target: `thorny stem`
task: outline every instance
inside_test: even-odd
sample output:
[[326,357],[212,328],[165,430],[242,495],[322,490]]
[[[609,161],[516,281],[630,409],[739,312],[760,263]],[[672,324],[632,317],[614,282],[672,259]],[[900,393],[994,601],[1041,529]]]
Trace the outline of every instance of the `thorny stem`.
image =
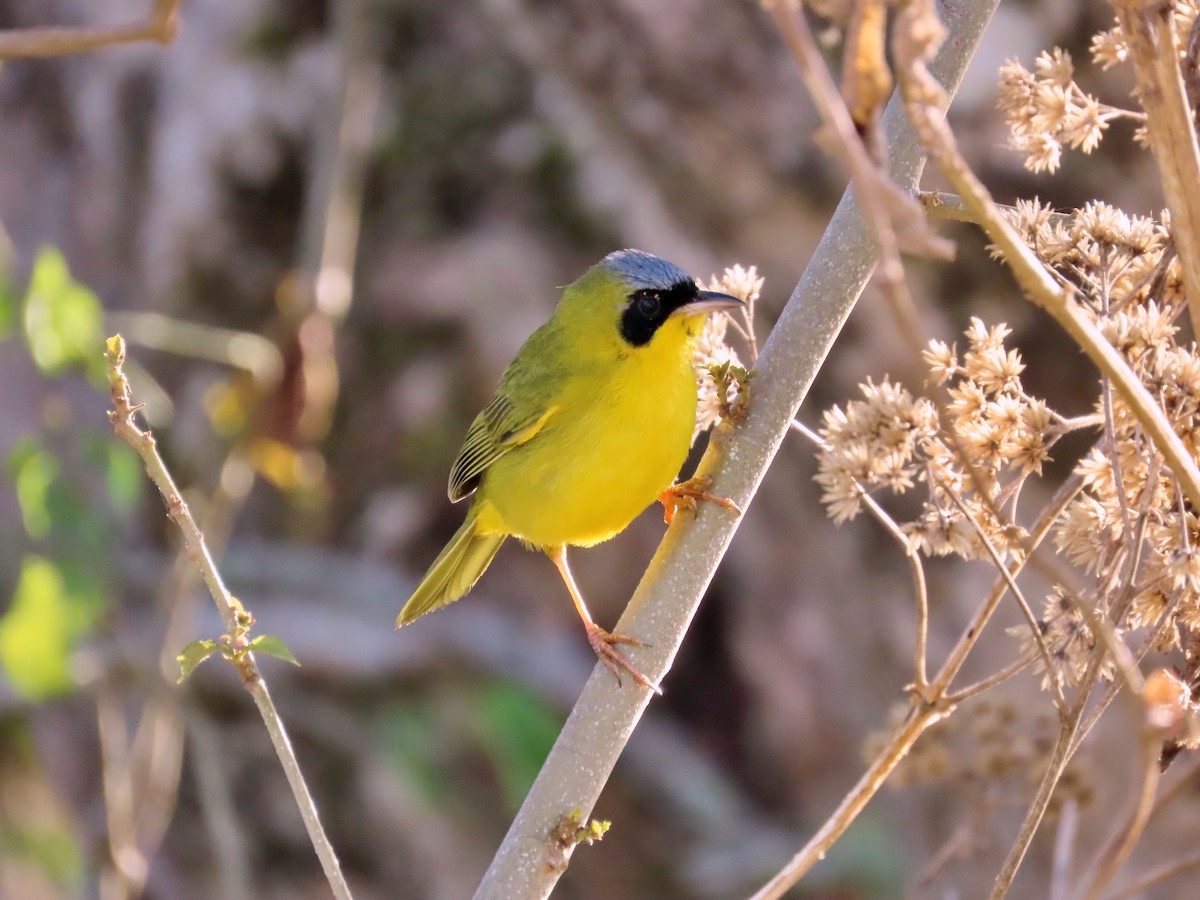
[[[123,370],[125,355],[124,340],[117,334],[106,342],[107,375],[114,409],[108,413],[115,433],[138,453],[150,478],[166,502],[169,516],[181,531],[190,558],[197,568],[231,634],[237,626],[237,603],[225,586],[208,549],[203,534],[197,525],[157,450],[155,438],[136,424],[133,417],[140,407],[132,403],[131,388]],[[312,842],[334,894],[340,900],[349,900],[351,895],[334,851],[327,838],[281,719],[270,697],[266,684],[251,653],[247,652],[238,672],[259,709],[286,776]]]

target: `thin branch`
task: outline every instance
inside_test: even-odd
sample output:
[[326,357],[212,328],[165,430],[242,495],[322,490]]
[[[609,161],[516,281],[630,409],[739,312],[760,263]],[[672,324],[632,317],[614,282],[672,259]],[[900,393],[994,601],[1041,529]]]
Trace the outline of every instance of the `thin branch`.
[[1078,803],[1071,797],[1064,805],[1056,831],[1051,876],[1049,900],[1068,900],[1073,854],[1078,830],[1079,814]]
[[[770,0],[766,5],[772,14],[780,34],[791,53],[824,124],[821,134],[829,137],[827,150],[842,162],[850,173],[852,188],[879,247],[878,279],[883,285],[898,331],[906,344],[918,358],[923,346],[923,332],[917,307],[908,286],[900,256],[901,250],[943,258],[953,257],[953,245],[930,230],[911,194],[905,193],[894,183],[868,150],[852,115],[825,65],[823,58],[799,5],[789,0]],[[878,64],[877,60],[865,64],[871,70]],[[866,131],[877,139],[877,128]],[[856,59],[854,64],[864,64],[862,59]]]
[[1031,648],[1028,652],[994,673],[957,691],[945,695],[945,702],[957,705],[1006,681],[1014,676],[1024,669],[1038,657],[1038,651]]
[[[980,638],[984,627],[1009,589],[1004,577],[998,579],[988,596],[981,604],[940,669],[921,696],[911,691],[912,708],[907,719],[891,736],[872,762],[867,771],[808,844],[756,895],[755,899],[779,896],[803,877],[853,821],[901,758],[928,727],[951,712],[954,708],[947,688],[960,670],[963,663]],[[1079,490],[1081,483],[1079,476],[1073,475],[1058,491],[1030,531],[1031,547],[1036,547],[1046,536],[1062,511]],[[1021,561],[1014,561],[1008,570],[1014,579],[1024,565]]]
[[926,730],[951,712],[951,707],[936,708],[929,705],[922,705],[911,710],[908,719],[891,737],[861,777],[820,829],[797,855],[754,895],[750,900],[773,900],[782,896],[814,865],[821,860],[878,791],[916,741]]
[[1142,773],[1129,813],[1120,827],[1098,852],[1090,868],[1091,874],[1080,894],[1083,900],[1098,900],[1105,888],[1116,874],[1135,846],[1151,816],[1161,772],[1158,762],[1161,743],[1151,731],[1142,735],[1139,762]]
[[[107,373],[114,410],[109,413],[115,433],[138,453],[151,480],[158,489],[166,504],[169,517],[180,529],[191,560],[195,563],[230,633],[236,630],[238,604],[226,588],[209,551],[203,534],[198,527],[157,450],[156,441],[152,435],[138,426],[133,417],[140,407],[133,404],[130,386],[123,371],[125,352],[124,342],[118,334],[106,343]],[[239,675],[259,708],[316,852],[335,895],[340,900],[348,900],[351,896],[333,849],[327,838],[283,725],[252,654],[248,652],[239,667]]]
[[[958,675],[967,657],[1008,589],[1007,578],[1001,577],[994,584],[988,596],[965,627],[962,634],[930,685],[931,696],[938,697],[948,696],[948,687]],[[1081,477],[1076,474],[1069,477],[1059,488],[1030,531],[1029,548],[1025,555],[1025,561],[1033,557],[1032,549],[1040,544],[1048,534],[1062,512],[1083,486]],[[1025,564],[1021,561],[1015,561],[1007,567],[1010,576],[1015,579]]]
[[[927,585],[921,555],[900,527],[866,489],[855,480],[855,485],[863,503],[876,520],[902,547],[912,576],[917,609],[917,634],[914,653],[914,673],[912,689],[923,696],[928,684],[926,675],[929,613]],[[792,420],[791,427],[824,450],[827,446],[820,436],[798,420]]]
[[92,51],[113,45],[143,41],[154,41],[164,45],[172,42],[178,30],[178,10],[181,0],[155,0],[151,12],[141,21],[114,27],[45,27],[0,31],[0,59],[12,59],[57,56]]
[[931,477],[931,481],[935,483],[952,499],[959,511],[970,524],[983,544],[996,569],[1017,603],[1026,621],[1045,666],[1048,679],[1054,691],[1054,701],[1061,720],[1066,718],[1066,700],[1062,692],[1061,679],[1057,676],[1049,649],[1046,645],[1040,623],[1025,599],[1013,575],[984,529],[959,495],[949,484]]
[[997,876],[989,900],[1002,900],[1007,894],[1012,881],[1023,859],[1029,843],[1040,824],[1054,790],[1058,785],[1064,770],[1071,757],[1071,748],[1080,718],[1079,710],[1061,730],[1034,798],[1031,803],[1018,835]]
[[1190,855],[1162,865],[1148,872],[1136,881],[1129,884],[1116,893],[1109,895],[1108,900],[1125,900],[1131,898],[1144,896],[1146,890],[1170,879],[1194,869],[1200,869],[1200,850]]

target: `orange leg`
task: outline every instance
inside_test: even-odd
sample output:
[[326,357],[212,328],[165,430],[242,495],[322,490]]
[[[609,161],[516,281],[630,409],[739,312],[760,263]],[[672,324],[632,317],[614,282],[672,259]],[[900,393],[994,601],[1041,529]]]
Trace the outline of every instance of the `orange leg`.
[[707,488],[711,486],[711,477],[699,476],[672,485],[659,495],[658,500],[664,507],[664,522],[670,524],[680,509],[696,510],[696,500],[707,500],[740,515],[742,511],[735,503],[727,498],[708,493]]
[[620,685],[622,669],[638,683],[661,695],[661,690],[636,668],[626,656],[614,648],[614,644],[627,644],[635,646],[648,646],[643,642],[630,636],[606,631],[594,622],[576,585],[567,563],[565,547],[543,548],[547,555],[559,570],[586,630],[589,643],[598,658],[614,675]]

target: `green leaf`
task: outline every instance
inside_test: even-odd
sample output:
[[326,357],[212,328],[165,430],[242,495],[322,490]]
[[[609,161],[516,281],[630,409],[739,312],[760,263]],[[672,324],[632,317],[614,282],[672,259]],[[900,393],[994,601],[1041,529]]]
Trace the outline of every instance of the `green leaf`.
[[33,538],[43,538],[51,529],[53,522],[53,504],[51,493],[59,474],[59,465],[53,454],[42,448],[32,438],[19,441],[9,455],[6,466],[12,477],[26,532]]
[[203,662],[219,650],[219,645],[215,640],[207,639],[199,639],[188,643],[177,656],[180,667],[180,676],[177,683],[182,683]]
[[27,556],[23,561],[12,603],[0,621],[0,662],[15,690],[27,699],[38,700],[65,693],[74,685],[69,668],[69,656],[76,638],[82,629],[77,610],[73,609],[64,579],[57,566],[42,557]]
[[481,744],[491,760],[505,798],[512,809],[518,808],[545,760],[563,724],[563,716],[521,685],[509,682],[487,685],[475,699],[473,720]]
[[43,247],[36,258],[25,302],[24,317],[25,336],[32,356],[39,369],[47,374],[56,374],[75,366],[85,367],[91,374],[98,377],[103,375],[102,341],[102,308],[96,296],[90,289],[74,280],[60,251],[52,247]]
[[452,803],[456,791],[461,789],[462,778],[451,771],[460,753],[457,737],[451,733],[453,728],[439,719],[437,702],[426,696],[417,696],[382,711],[377,724],[380,742],[388,760],[404,780],[414,788],[414,794],[432,809],[445,809]]
[[254,652],[272,656],[299,666],[300,664],[280,636],[266,634],[256,637],[249,643],[249,649]]
[[134,511],[148,481],[141,460],[133,450],[122,442],[113,438],[110,433],[84,435],[82,439],[86,458],[103,476],[110,504],[120,516],[126,517]]
[[7,281],[6,274],[0,270],[0,342],[4,341],[12,333],[16,318],[16,309],[17,301]]

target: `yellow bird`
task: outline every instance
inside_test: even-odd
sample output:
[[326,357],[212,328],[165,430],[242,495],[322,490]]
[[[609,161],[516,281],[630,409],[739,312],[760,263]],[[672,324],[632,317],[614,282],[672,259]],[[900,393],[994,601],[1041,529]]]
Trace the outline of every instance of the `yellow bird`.
[[[598,657],[619,679],[622,668],[641,684],[657,690],[614,645],[642,643],[635,638],[606,631],[594,622],[567,566],[566,546],[591,546],[615,536],[656,499],[664,499],[688,453],[696,415],[697,384],[692,364],[694,342],[708,313],[740,307],[740,299],[700,289],[693,278],[673,264],[638,250],[621,250],[607,256],[566,289],[550,320],[532,334],[504,373],[493,397],[473,422],[450,472],[448,494],[453,503],[475,493],[464,523],[440,553],[397,618],[398,627],[463,596],[473,587],[508,535],[544,551],[558,568],[586,629],[589,642]],[[687,488],[682,494],[706,496]]]

